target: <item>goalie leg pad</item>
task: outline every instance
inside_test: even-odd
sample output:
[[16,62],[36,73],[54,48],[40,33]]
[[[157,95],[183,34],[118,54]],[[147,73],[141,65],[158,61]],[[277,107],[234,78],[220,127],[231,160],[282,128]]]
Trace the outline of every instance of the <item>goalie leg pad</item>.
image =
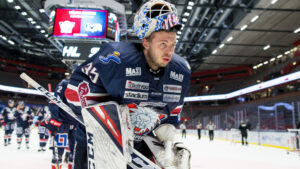
[[[88,160],[89,166],[93,166],[98,169],[102,168],[113,169],[117,168],[120,169],[126,168],[126,164],[131,160],[131,158],[128,145],[130,140],[133,140],[133,131],[128,129],[128,124],[126,123],[126,119],[129,118],[129,110],[123,109],[115,102],[106,102],[84,108],[82,113],[84,121],[87,122],[86,127],[86,131],[88,147]],[[102,152],[100,153],[94,153],[96,152]],[[132,132],[132,134],[129,133]],[[132,136],[132,138],[129,137]]]

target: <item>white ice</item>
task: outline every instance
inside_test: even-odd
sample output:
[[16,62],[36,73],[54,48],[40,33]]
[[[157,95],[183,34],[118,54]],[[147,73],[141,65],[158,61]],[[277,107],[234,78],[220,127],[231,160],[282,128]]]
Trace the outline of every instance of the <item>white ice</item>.
[[[192,153],[191,164],[191,169],[300,169],[300,156],[295,154],[287,154],[286,150],[284,150],[273,148],[257,146],[255,145],[243,146],[239,144],[219,140],[215,140],[211,142],[205,137],[200,140],[197,139],[195,135],[187,135],[187,139],[182,139],[185,144],[189,147]],[[12,144],[4,148],[3,133],[3,128],[0,132],[0,169],[51,169],[51,153],[49,149],[45,152],[38,152],[37,150],[39,146],[39,140],[36,127],[32,132],[30,139],[30,150],[26,149],[23,141],[20,151],[17,148],[15,132],[12,138]],[[66,165],[64,165],[63,169],[66,169]]]

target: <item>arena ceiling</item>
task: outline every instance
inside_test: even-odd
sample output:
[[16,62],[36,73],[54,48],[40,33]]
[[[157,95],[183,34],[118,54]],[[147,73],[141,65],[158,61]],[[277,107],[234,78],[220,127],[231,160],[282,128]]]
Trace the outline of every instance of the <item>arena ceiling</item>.
[[[269,60],[292,49],[294,42],[300,39],[300,33],[294,33],[300,26],[300,0],[183,0],[179,1],[173,0],[168,1],[175,4],[184,27],[178,34],[178,43],[176,47],[176,52],[185,58],[190,62],[193,71],[200,71],[245,65],[254,66]],[[47,31],[49,19],[43,10],[45,0],[0,0],[0,45],[2,50],[7,49],[18,50],[29,55],[35,55],[42,59],[51,59],[53,62],[62,60],[62,53],[63,42],[47,37]],[[115,0],[123,5],[124,3],[127,22],[127,39],[134,42],[138,41],[131,28],[134,16],[138,8],[145,1],[139,0]],[[254,21],[254,17],[258,18]],[[269,49],[266,45],[270,45]]]

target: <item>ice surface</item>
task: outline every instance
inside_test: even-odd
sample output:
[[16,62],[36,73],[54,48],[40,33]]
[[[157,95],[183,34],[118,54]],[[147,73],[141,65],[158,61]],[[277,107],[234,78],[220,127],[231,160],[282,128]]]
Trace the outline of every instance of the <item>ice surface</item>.
[[[291,154],[287,156],[286,150],[251,145],[247,146],[242,146],[241,144],[231,143],[226,141],[216,140],[211,142],[205,137],[199,140],[193,135],[187,135],[187,139],[182,139],[183,142],[189,147],[192,152],[192,157],[191,161],[192,169],[300,169],[300,156]],[[16,136],[13,132],[12,144],[4,148],[3,133],[3,129],[0,129],[0,169],[51,169],[51,159],[52,155],[48,147],[46,152],[38,152],[39,144],[39,139],[36,128],[33,128],[30,140],[30,150],[25,149],[24,139],[20,150],[17,149]],[[63,169],[66,169],[66,165],[64,165]]]

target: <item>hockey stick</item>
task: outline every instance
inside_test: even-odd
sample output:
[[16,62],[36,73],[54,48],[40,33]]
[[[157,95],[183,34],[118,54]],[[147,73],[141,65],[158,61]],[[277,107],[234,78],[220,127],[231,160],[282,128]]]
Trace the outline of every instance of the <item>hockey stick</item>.
[[38,90],[43,94],[50,100],[53,102],[62,109],[75,119],[80,123],[83,125],[85,125],[83,121],[81,119],[80,120],[76,114],[75,115],[71,108],[61,101],[61,99],[57,97],[50,93],[50,92],[40,85],[26,74],[27,73],[22,73],[20,76],[20,77],[33,87]]
[[[86,126],[82,120],[73,112],[71,108],[64,103],[57,97],[50,93],[50,92],[40,85],[26,74],[27,73],[22,73],[20,76],[20,77],[33,87],[38,90],[43,94],[50,100],[58,106],[75,119],[80,123],[85,126]],[[133,148],[131,148],[133,151],[131,155],[133,156],[132,162],[129,162],[128,165],[134,169],[162,169],[151,161],[143,155]]]

